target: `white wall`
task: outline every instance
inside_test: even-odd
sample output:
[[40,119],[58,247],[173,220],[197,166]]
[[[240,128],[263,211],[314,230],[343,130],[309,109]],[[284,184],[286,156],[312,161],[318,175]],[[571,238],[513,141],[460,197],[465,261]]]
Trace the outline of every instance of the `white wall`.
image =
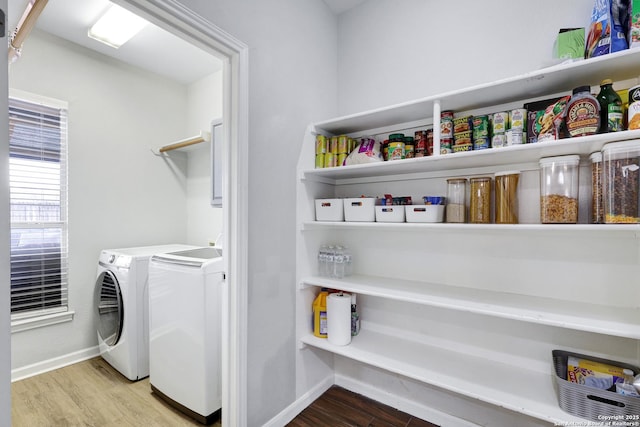
[[[186,243],[195,245],[204,246],[215,240],[222,230],[222,208],[211,207],[211,158],[210,154],[211,142],[196,147],[193,151],[188,151],[187,194],[187,238]],[[222,117],[222,71],[218,71],[189,85],[187,89],[187,128],[189,136],[196,135],[201,131],[211,131],[211,120]]]
[[312,121],[334,116],[336,112],[336,47],[337,20],[321,0],[221,0],[213,2],[205,0],[179,0],[186,6],[249,46],[249,184],[247,190],[249,203],[248,376],[248,426],[261,425],[294,401],[295,397],[295,185],[295,172],[299,149],[306,125]]
[[492,0],[488,2],[469,0],[454,0],[443,2],[416,0],[370,0],[339,16],[338,89],[340,115],[358,112],[517,75],[540,68],[550,59],[554,40],[560,28],[588,26],[593,0],[519,2],[508,0]]
[[[10,276],[9,257],[9,204],[8,161],[3,161],[0,166],[0,243],[0,281],[1,285],[0,290],[0,420],[0,425],[11,426],[10,371],[10,354],[9,350],[10,344],[10,301],[9,280]],[[8,129],[6,120],[1,120],[0,125],[0,140],[8,142]],[[8,159],[8,144],[0,144],[0,158]],[[0,81],[8,81],[7,67],[2,66],[0,72]],[[1,85],[0,92],[0,98],[7,100],[8,92],[6,85]],[[2,43],[0,49],[0,55],[7,58],[7,43]],[[7,105],[4,100],[1,107],[3,116],[8,117]],[[7,0],[0,0],[0,10],[7,11]]]
[[69,307],[76,312],[74,321],[12,335],[12,368],[19,368],[97,345],[94,321],[93,294],[99,250],[105,248],[147,245],[184,241],[186,237],[186,157],[167,160],[153,155],[150,149],[185,137],[186,128],[187,90],[184,86],[125,65],[75,45],[36,31],[27,39],[21,59],[10,67],[10,87],[69,102]]

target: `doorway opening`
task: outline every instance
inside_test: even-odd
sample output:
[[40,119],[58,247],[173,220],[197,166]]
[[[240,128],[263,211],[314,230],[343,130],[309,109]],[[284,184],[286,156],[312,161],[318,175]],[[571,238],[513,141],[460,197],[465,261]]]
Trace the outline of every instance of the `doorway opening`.
[[[218,58],[222,63],[222,118],[224,125],[222,131],[222,165],[225,172],[222,181],[222,218],[226,280],[223,293],[223,378],[223,425],[246,425],[246,326],[247,250],[247,196],[238,190],[247,186],[247,161],[248,119],[247,95],[248,75],[247,59],[248,51],[245,45],[219,29],[214,25],[173,0],[116,0],[114,2],[157,26]],[[159,146],[165,141],[159,141]]]

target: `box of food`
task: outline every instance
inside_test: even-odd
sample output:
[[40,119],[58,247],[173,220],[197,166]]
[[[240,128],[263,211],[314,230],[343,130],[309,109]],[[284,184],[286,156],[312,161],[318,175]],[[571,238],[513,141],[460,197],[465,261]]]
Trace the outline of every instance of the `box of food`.
[[371,197],[362,197],[360,198],[349,198],[343,199],[344,207],[344,217],[347,222],[375,222],[375,198]]
[[327,221],[331,222],[340,221],[344,221],[344,212],[343,203],[342,199],[316,199],[315,203],[316,221]]

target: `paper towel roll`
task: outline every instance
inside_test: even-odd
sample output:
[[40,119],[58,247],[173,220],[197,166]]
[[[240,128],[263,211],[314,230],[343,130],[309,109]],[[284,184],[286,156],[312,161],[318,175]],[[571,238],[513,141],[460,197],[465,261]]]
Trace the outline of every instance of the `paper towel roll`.
[[351,294],[333,293],[327,297],[327,338],[329,343],[336,345],[348,345],[351,341]]

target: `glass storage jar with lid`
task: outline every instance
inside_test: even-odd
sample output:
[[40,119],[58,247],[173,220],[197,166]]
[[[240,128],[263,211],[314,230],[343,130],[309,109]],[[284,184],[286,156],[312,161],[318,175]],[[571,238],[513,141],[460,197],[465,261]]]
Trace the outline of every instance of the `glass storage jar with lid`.
[[640,223],[639,201],[640,179],[640,141],[636,140],[608,143],[602,148],[603,166],[603,188],[605,223]]
[[446,222],[451,223],[464,223],[466,220],[466,199],[466,188],[467,178],[452,178],[447,180],[446,214]]
[[495,220],[496,224],[518,224],[518,199],[517,191],[520,174],[520,171],[503,171],[495,174]]
[[542,224],[565,223],[578,223],[578,191],[579,155],[568,155],[540,159],[540,219]]

